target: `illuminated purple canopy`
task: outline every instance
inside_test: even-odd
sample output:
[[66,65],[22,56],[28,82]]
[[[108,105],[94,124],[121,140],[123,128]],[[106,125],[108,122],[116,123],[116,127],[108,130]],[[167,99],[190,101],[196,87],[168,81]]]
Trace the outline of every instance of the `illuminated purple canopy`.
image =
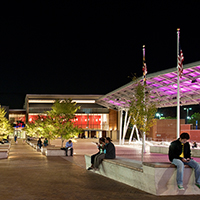
[[[177,72],[176,67],[170,69],[161,71],[155,73],[149,74],[148,73],[146,77],[147,89],[150,94],[151,101],[156,102],[158,107],[172,107],[177,105]],[[180,105],[192,105],[200,103],[200,61],[191,63],[184,66],[182,77],[180,80]],[[129,108],[130,101],[134,94],[134,88],[137,82],[133,81],[103,96],[97,100],[97,103],[106,107],[113,109],[122,109]],[[141,82],[143,81],[143,77],[140,77]]]

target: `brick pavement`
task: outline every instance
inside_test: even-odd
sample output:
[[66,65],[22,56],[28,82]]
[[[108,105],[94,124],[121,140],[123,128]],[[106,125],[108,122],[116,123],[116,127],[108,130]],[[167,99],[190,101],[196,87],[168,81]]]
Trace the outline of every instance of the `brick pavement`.
[[80,161],[81,155],[74,155],[74,157],[69,157],[71,162],[61,157],[45,157],[35,150],[26,144],[22,144],[20,140],[17,145],[13,144],[10,151],[9,158],[7,159],[0,160],[0,170],[1,174],[0,179],[0,186],[1,190],[0,199],[5,200],[41,200],[50,199],[58,200],[62,199],[71,200],[80,200],[85,199],[89,200],[112,199],[118,200],[119,199],[134,199],[138,200],[142,199],[149,200],[155,200],[159,199],[166,200],[180,200],[199,199],[199,196],[181,196],[159,197],[154,196],[141,191],[121,183],[112,180],[86,170],[72,162],[75,160]]

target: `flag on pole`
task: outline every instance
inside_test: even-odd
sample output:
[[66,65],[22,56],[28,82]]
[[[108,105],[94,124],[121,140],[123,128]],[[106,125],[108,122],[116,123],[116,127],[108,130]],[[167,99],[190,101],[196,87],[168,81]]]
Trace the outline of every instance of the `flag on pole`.
[[144,84],[146,81],[147,67],[145,60],[145,45],[143,45],[143,67],[142,70],[143,72]]
[[182,50],[180,48],[180,51],[178,57],[178,69],[179,77],[182,77],[183,69],[183,64],[184,58]]
[[145,76],[147,73],[147,67],[145,62],[143,65],[143,75]]

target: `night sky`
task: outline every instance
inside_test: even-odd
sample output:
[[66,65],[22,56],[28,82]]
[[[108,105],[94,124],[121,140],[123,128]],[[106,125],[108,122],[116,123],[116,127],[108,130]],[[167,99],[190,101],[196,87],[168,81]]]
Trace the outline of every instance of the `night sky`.
[[174,67],[176,68],[177,58],[177,28],[180,28],[181,40],[181,45],[185,59],[184,64],[200,60],[199,47],[200,42],[199,31],[199,6],[198,1],[167,1],[102,1],[95,0],[91,1],[27,1],[21,5],[17,2],[9,5],[7,14],[1,16],[0,24],[1,28],[0,36],[0,65],[1,69],[0,84],[0,104],[9,106],[11,108],[23,108],[24,99],[26,94],[105,94],[122,86],[130,81],[135,72],[138,77],[142,76],[142,46],[146,44],[146,61],[149,74],[151,73]]

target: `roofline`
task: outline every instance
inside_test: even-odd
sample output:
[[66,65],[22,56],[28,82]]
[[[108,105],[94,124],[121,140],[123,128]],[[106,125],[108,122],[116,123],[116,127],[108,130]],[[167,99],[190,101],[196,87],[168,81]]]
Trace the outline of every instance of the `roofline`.
[[[146,79],[151,78],[156,76],[165,74],[175,72],[177,72],[177,67],[172,67],[174,68],[167,69],[157,72],[151,73],[146,75]],[[128,83],[108,93],[100,97],[99,100],[101,100],[114,93],[116,93],[116,92],[121,90],[131,85],[136,82],[136,81],[132,81]],[[199,65],[200,65],[200,61],[196,61],[198,62],[195,62],[184,65],[184,69],[189,69],[187,68],[195,67]],[[143,76],[142,76],[138,78],[137,77],[137,82],[139,80],[143,80]]]

